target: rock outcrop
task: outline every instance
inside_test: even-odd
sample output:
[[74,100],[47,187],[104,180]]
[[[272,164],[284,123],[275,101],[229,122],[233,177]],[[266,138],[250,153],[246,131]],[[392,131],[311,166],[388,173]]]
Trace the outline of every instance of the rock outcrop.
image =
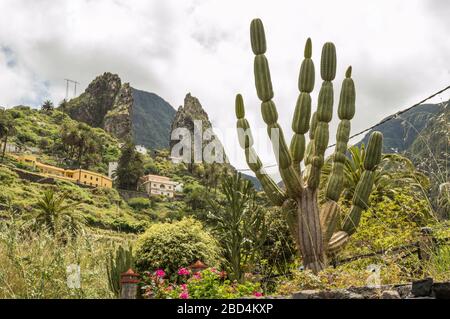
[[[222,144],[215,134],[213,134],[208,138],[204,138],[207,130],[212,130],[212,126],[210,121],[208,115],[203,108],[199,100],[189,93],[185,96],[184,105],[179,107],[172,123],[171,128],[172,132],[178,128],[185,128],[191,133],[191,141],[192,151],[194,151],[194,139],[201,141],[201,152],[203,152],[205,147],[213,141],[215,141],[216,146],[216,151],[221,151],[223,155],[223,162],[227,161],[225,153]],[[170,140],[170,146],[171,150],[180,141],[177,139]],[[192,154],[192,158],[194,158],[194,154]]]
[[171,105],[155,94],[135,89],[128,83],[123,83],[118,75],[107,72],[93,80],[81,95],[67,102],[64,110],[72,118],[94,127],[100,127],[112,135],[122,140],[132,138],[136,145],[142,145],[148,148],[160,149],[169,147],[169,139],[170,127],[175,111]]
[[131,131],[132,125],[131,118],[133,103],[132,90],[129,83],[125,83],[119,91],[111,108],[104,117],[103,127],[107,132],[116,137],[123,140],[131,136]]
[[73,119],[83,122],[94,127],[103,127],[105,115],[113,108],[116,97],[122,86],[121,80],[118,75],[106,72],[102,75],[97,77],[89,84],[84,93],[77,97],[68,101],[65,110]]

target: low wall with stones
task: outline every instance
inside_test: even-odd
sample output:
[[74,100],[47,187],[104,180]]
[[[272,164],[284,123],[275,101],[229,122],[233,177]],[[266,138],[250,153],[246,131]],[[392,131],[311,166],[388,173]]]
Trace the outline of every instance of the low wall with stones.
[[36,183],[51,184],[55,184],[55,180],[53,178],[44,176],[37,173],[34,173],[19,169],[8,167],[12,170],[16,173],[17,173],[20,178],[26,180]]
[[422,280],[416,281],[410,284],[396,285],[388,285],[377,287],[351,287],[346,289],[324,290],[305,290],[294,293],[291,297],[293,299],[450,299],[450,282],[434,282],[430,277]]

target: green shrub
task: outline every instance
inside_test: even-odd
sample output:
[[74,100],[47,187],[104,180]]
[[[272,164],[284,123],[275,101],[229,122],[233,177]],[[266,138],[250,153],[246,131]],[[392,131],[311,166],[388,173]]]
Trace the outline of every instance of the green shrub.
[[162,268],[169,274],[173,274],[181,267],[188,266],[197,260],[200,260],[210,266],[214,266],[218,264],[219,254],[217,243],[209,233],[204,230],[201,223],[190,218],[186,218],[180,221],[172,223],[162,223],[154,224],[142,235],[139,238],[136,245],[136,265],[140,271]]
[[144,231],[148,224],[145,221],[136,223],[123,218],[115,218],[111,223],[112,228],[116,230],[121,232],[132,233],[140,233]]
[[351,238],[348,244],[341,253],[341,257],[367,253],[380,250],[388,250],[391,248],[411,243],[416,241],[420,227],[430,225],[433,221],[429,213],[429,206],[427,202],[424,198],[408,192],[408,189],[402,188],[400,189],[395,189],[396,195],[392,198],[386,196],[382,196],[378,198],[376,193],[372,195],[372,206],[363,215],[357,232]]
[[142,210],[148,208],[152,207],[151,206],[150,200],[148,198],[140,197],[138,198],[133,198],[128,201],[128,205],[134,209],[137,210]]

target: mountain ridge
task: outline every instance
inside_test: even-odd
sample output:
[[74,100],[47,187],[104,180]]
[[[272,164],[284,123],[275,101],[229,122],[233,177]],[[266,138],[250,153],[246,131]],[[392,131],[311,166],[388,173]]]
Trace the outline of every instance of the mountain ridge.
[[128,83],[123,83],[118,75],[106,72],[95,78],[81,95],[66,102],[63,109],[71,118],[85,123],[93,127],[103,128],[107,132],[123,141],[130,137],[136,145],[142,145],[148,148],[157,149],[167,148],[169,144],[168,137],[171,123],[176,111],[169,103],[155,93],[134,88]]

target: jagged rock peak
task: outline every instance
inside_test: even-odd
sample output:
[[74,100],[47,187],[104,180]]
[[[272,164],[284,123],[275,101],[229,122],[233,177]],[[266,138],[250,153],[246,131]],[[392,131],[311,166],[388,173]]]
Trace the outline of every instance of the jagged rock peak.
[[131,137],[131,133],[132,125],[130,115],[132,112],[133,102],[134,104],[132,90],[129,83],[124,83],[120,88],[115,98],[114,103],[112,107],[107,113],[104,118],[104,123],[103,128],[109,133],[123,140]]
[[209,120],[208,115],[203,108],[198,98],[191,95],[190,91],[189,93],[186,94],[184,101],[184,107],[181,108],[183,112],[194,116],[195,119],[204,119]]
[[87,93],[94,94],[98,94],[99,92],[103,93],[105,91],[114,92],[117,94],[121,87],[122,86],[120,77],[116,74],[108,72],[104,72],[103,74],[98,76],[90,83],[85,91]]

